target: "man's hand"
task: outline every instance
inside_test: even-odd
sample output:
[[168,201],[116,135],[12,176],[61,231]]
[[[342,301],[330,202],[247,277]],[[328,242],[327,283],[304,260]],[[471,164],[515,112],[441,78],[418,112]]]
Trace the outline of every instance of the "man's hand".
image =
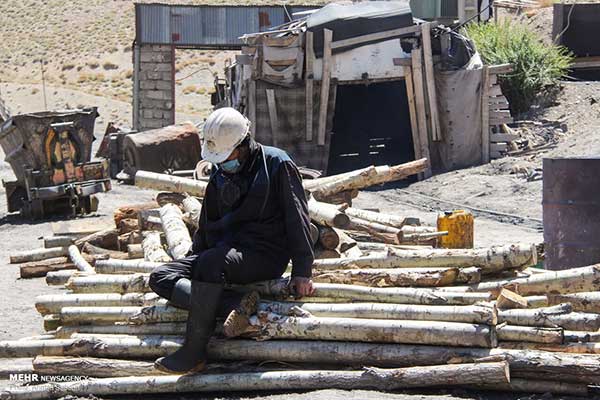
[[289,284],[289,288],[292,294],[298,299],[304,296],[311,295],[314,293],[313,283],[310,278],[302,277],[292,277]]

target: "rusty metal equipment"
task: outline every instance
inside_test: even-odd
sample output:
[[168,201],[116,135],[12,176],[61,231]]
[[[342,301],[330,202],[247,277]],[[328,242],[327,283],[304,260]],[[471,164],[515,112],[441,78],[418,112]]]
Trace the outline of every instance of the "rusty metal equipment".
[[545,268],[551,270],[559,270],[600,263],[600,158],[544,158],[543,163],[543,214],[545,253]]
[[43,218],[53,213],[68,212],[73,215],[92,212],[97,209],[97,200],[93,194],[110,190],[111,188],[107,162],[90,162],[94,126],[94,122],[98,115],[96,107],[83,109],[13,115],[0,125],[0,144],[5,154],[5,160],[11,165],[17,181],[2,182],[6,190],[8,212],[20,211],[22,216],[36,219]]

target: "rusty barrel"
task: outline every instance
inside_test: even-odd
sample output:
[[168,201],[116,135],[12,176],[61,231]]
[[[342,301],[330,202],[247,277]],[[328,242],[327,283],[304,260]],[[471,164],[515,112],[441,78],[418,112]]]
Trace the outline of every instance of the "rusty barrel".
[[600,263],[600,158],[544,158],[543,163],[543,214],[545,253],[545,268],[551,270],[558,270]]

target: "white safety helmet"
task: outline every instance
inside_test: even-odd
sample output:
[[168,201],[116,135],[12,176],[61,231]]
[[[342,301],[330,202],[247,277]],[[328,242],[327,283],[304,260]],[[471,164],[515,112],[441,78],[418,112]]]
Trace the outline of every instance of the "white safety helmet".
[[237,146],[243,141],[248,134],[250,129],[250,121],[234,108],[226,107],[217,110],[210,114],[205,123],[203,129],[202,152],[202,158],[214,164],[219,164],[226,160]]

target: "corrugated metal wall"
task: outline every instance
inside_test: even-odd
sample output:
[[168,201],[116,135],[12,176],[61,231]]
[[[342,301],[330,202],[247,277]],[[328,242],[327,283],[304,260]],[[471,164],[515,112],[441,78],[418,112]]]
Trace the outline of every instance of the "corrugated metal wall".
[[[242,42],[238,39],[242,34],[264,31],[289,21],[283,6],[266,6],[262,7],[248,6],[188,6],[153,4],[136,4],[136,41],[140,44],[166,44],[184,47],[209,47],[222,48],[239,47]],[[295,6],[286,8],[290,14],[317,8],[312,6]]]

